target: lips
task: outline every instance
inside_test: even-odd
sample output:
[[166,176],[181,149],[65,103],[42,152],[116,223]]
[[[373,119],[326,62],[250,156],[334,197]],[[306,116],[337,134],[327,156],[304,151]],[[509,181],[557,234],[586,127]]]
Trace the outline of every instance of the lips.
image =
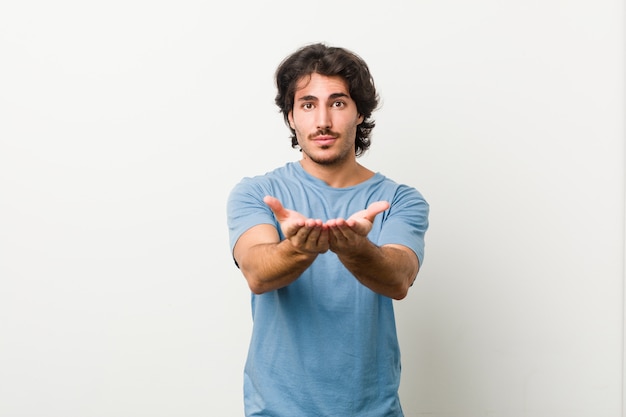
[[332,136],[324,135],[320,136],[318,136],[313,139],[313,141],[317,144],[321,146],[325,146],[333,144],[336,140],[336,138]]

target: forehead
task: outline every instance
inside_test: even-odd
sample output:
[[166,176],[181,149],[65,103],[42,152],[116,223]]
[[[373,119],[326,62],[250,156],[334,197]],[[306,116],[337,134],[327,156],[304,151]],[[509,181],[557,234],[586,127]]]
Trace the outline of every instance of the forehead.
[[327,76],[316,73],[313,73],[309,75],[301,77],[296,84],[295,99],[305,96],[313,96],[318,98],[322,98],[333,94],[342,93],[348,95],[348,86],[346,81],[340,76]]

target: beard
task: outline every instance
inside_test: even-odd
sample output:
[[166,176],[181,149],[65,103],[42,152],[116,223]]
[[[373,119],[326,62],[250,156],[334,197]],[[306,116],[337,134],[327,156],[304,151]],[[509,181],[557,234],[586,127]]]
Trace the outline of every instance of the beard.
[[[318,157],[307,152],[303,150],[302,152],[306,155],[307,158],[319,165],[330,166],[341,165],[342,162],[348,159],[346,155],[341,154],[325,157]],[[328,147],[323,147],[319,149],[328,149]]]
[[[347,144],[341,140],[341,135],[339,133],[328,130],[321,130],[307,136],[306,143],[307,146],[303,146],[299,142],[300,150],[308,159],[319,165],[328,166],[340,165],[345,161],[350,159],[354,153],[354,146]],[[314,138],[321,135],[329,135],[339,140],[331,145],[313,146],[309,147],[308,143],[314,143]],[[335,152],[324,154],[317,151],[326,151],[330,149],[335,149]]]
[[[351,159],[352,155],[354,155],[354,150],[352,147],[348,148],[337,148],[331,145],[323,145],[325,146],[316,147],[314,151],[301,147],[301,151],[305,156],[316,164],[330,167],[340,165],[346,161]],[[319,152],[322,151],[327,151],[334,148],[337,150],[331,153]]]

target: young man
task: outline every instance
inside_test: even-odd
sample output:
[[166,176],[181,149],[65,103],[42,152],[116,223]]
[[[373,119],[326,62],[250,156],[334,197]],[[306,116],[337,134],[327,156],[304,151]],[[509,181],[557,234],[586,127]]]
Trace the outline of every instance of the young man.
[[301,150],[301,161],[289,163],[266,174],[242,179],[229,196],[227,211],[232,253],[252,292],[253,332],[244,374],[244,401],[246,416],[307,417],[366,417],[403,416],[398,394],[400,375],[400,358],[392,300],[405,298],[423,260],[424,236],[428,226],[429,205],[416,189],[393,181],[360,165],[356,159],[370,147],[369,135],[375,124],[370,118],[378,103],[378,96],[367,65],[361,58],[346,49],[314,44],[299,49],[281,63],[276,72],[277,93],[276,101],[292,133],[292,146]]

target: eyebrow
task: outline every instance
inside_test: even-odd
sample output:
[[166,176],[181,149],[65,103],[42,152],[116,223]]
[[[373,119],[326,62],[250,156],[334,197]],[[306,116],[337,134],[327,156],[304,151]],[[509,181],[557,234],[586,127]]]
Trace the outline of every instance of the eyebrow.
[[[318,97],[311,95],[307,95],[305,96],[301,97],[297,100],[299,101],[318,101]],[[345,93],[334,93],[329,96],[329,99],[335,99],[345,97],[349,98],[349,95]]]

